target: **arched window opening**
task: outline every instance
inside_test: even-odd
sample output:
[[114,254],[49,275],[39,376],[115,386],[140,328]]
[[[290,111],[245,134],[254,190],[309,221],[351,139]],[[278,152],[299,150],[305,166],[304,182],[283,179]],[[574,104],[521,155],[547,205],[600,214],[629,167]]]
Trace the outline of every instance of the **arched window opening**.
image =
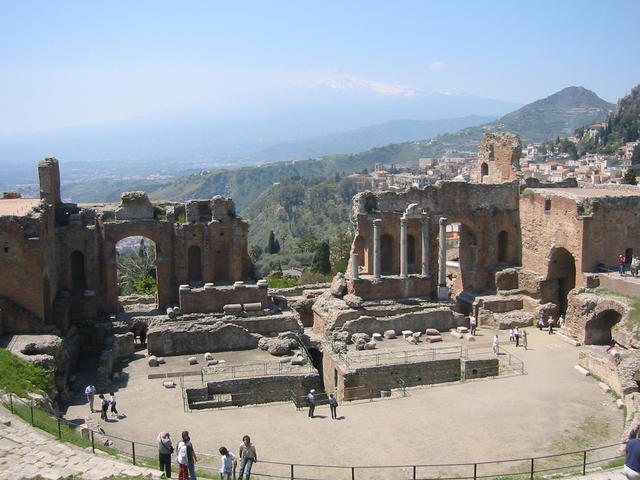
[[71,286],[73,291],[83,291],[87,289],[86,279],[85,272],[85,265],[84,256],[82,252],[76,250],[71,253],[70,258]]

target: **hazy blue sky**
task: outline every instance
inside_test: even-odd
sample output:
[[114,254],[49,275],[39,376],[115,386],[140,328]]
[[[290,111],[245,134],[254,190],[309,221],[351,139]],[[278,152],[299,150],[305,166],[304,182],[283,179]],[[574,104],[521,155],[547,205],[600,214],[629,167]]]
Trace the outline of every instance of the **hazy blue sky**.
[[638,26],[640,1],[456,1],[337,1],[248,2],[238,1],[76,1],[2,1],[0,5],[0,135],[76,125],[113,121],[139,116],[194,110],[247,110],[247,106],[263,104],[265,99],[285,105],[292,92],[304,96],[305,89],[334,78],[363,79],[383,94],[403,94],[417,90],[444,90],[525,103],[550,94],[568,85],[582,85],[613,102],[640,81]]

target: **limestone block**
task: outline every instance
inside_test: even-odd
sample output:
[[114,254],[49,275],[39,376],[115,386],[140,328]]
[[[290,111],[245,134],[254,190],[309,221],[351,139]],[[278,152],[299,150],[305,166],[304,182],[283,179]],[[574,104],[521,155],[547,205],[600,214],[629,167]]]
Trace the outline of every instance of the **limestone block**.
[[159,364],[157,357],[153,356],[150,356],[148,359],[148,365],[151,367],[157,367]]
[[411,330],[404,330],[401,332],[404,337],[411,336],[413,335],[413,331]]
[[410,336],[406,336],[405,339],[408,343],[415,345],[418,343],[418,340],[414,337],[411,335]]
[[582,375],[586,376],[590,375],[590,372],[586,369],[579,365],[575,365],[574,367],[576,371],[577,371]]
[[208,361],[207,362],[207,366],[213,366],[218,365],[219,361],[215,359],[213,359]]
[[440,334],[440,333],[437,329],[433,328],[427,328],[425,332],[426,335],[435,335],[439,336]]
[[364,333],[354,333],[351,337],[351,341],[356,344],[361,338],[364,342],[368,342],[372,339],[371,338],[368,334]]
[[380,396],[384,398],[386,397],[390,397],[391,395],[391,391],[389,390],[381,390],[380,392]]
[[346,294],[343,298],[343,299],[348,306],[355,309],[362,307],[363,301],[364,300],[360,297],[352,294]]
[[157,357],[157,360],[158,364],[164,364],[166,363],[165,359],[161,357]]
[[334,341],[332,344],[333,351],[336,353],[346,353],[348,348],[346,342],[338,341]]
[[464,333],[464,339],[467,341],[476,341],[476,337],[474,336],[470,333],[466,333],[465,335]]
[[85,440],[90,440],[91,436],[91,431],[88,427],[83,425],[79,429],[81,437]]
[[456,338],[461,339],[463,338],[464,334],[459,332],[455,329],[451,329],[450,332],[451,336],[455,337]]
[[467,327],[461,326],[460,326],[455,329],[458,331],[458,332],[463,334],[468,332],[469,331]]
[[364,350],[367,342],[362,338],[359,338],[354,341],[354,342],[356,350]]
[[338,297],[342,297],[346,293],[347,287],[347,283],[343,273],[339,272],[335,276],[332,281],[331,285],[330,290],[331,295]]
[[122,193],[120,206],[115,210],[115,216],[117,220],[152,220],[154,216],[153,207],[146,193],[139,191],[134,192],[128,192]]
[[174,381],[168,380],[163,382],[163,386],[166,388],[174,388],[176,387],[176,383]]
[[296,340],[297,338],[297,334],[294,332],[290,331],[287,331],[279,333],[277,338],[282,339],[291,339]]
[[387,339],[394,339],[396,338],[396,334],[395,330],[386,330],[384,333],[384,338]]
[[188,362],[190,365],[194,365],[198,363],[197,358],[195,357],[190,357],[188,358]]
[[235,281],[233,285],[234,289],[241,289],[246,288],[244,281]]
[[364,349],[367,350],[371,350],[376,349],[376,342],[377,341],[373,340],[366,343],[365,342]]
[[204,354],[204,360],[208,361],[213,360],[213,355],[209,352],[208,352]]
[[292,358],[290,363],[293,365],[304,365],[306,362],[305,358],[301,355],[298,355]]
[[340,330],[336,331],[333,331],[332,336],[332,340],[337,341],[344,342],[346,344],[350,342],[351,334],[347,331]]
[[440,335],[427,335],[426,337],[426,341],[430,343],[441,342],[442,340],[442,336]]
[[610,392],[611,390],[609,386],[603,382],[599,382],[598,384],[599,388],[600,388],[606,393]]
[[261,303],[257,302],[252,302],[254,303],[247,303],[243,304],[244,310],[248,312],[251,311],[257,311],[262,310],[262,306]]
[[292,357],[283,357],[279,359],[278,358],[278,362],[282,364],[286,363],[290,363],[292,359]]
[[9,426],[11,426],[11,421],[9,418],[2,416],[0,416],[0,424],[1,424],[8,427]]
[[291,339],[272,339],[267,350],[271,355],[277,356],[288,355],[291,351],[296,345],[295,341]]
[[378,341],[382,341],[383,339],[383,338],[382,334],[378,333],[373,333],[372,335],[372,339]]
[[215,290],[215,286],[214,283],[205,283],[204,285],[204,289],[207,290]]
[[173,309],[174,315],[178,316],[181,312],[180,308],[178,306],[174,306]]
[[174,319],[175,317],[175,315],[173,307],[169,307],[166,309],[166,313],[167,315],[170,319]]
[[622,399],[618,398],[616,401],[617,408],[620,409],[624,408],[624,401]]
[[223,306],[223,311],[226,313],[237,313],[242,312],[242,305],[240,304],[227,304]]
[[415,339],[420,339],[420,338],[422,334],[422,332],[418,331],[417,332],[413,332],[413,337],[417,338]]
[[267,337],[262,337],[258,342],[258,347],[259,349],[264,351],[268,350],[268,349],[271,339]]

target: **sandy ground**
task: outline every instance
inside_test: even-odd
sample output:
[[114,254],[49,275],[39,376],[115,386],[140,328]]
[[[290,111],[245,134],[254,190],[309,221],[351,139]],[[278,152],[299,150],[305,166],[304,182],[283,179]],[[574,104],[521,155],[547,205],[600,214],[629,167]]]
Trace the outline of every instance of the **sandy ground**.
[[[291,403],[190,412],[184,412],[181,389],[164,389],[161,380],[147,380],[150,369],[142,357],[134,361],[124,369],[130,376],[128,382],[118,389],[118,408],[125,416],[101,425],[108,434],[152,444],[159,431],[169,431],[176,440],[182,430],[189,430],[197,451],[212,454],[223,444],[236,452],[243,434],[251,435],[261,460],[336,465],[401,465],[472,462],[534,456],[565,452],[618,442],[623,428],[623,414],[616,407],[612,396],[601,391],[594,378],[581,376],[574,368],[579,349],[554,336],[529,327],[529,350],[514,347],[502,331],[500,336],[503,349],[524,360],[528,374],[501,378],[410,389],[407,397],[343,404],[338,409],[341,420],[331,420],[327,406],[316,408],[317,418],[309,419],[305,411],[295,409]],[[76,402],[69,407],[66,418],[83,419],[90,413],[81,393],[92,372],[78,375]],[[398,469],[357,470],[356,478],[400,478],[410,476],[410,470]],[[351,470],[322,471],[312,468],[297,467],[296,474],[315,478],[351,478]],[[419,468],[418,475],[463,474],[471,467],[457,468]],[[289,467],[258,463],[254,471],[289,475]],[[495,332],[480,329],[479,344],[489,342]],[[137,454],[155,456],[155,449],[136,446]],[[527,471],[529,460],[510,466],[517,470]],[[217,457],[204,462],[218,465]],[[487,466],[479,475],[494,467]],[[613,449],[601,453],[611,455]]]

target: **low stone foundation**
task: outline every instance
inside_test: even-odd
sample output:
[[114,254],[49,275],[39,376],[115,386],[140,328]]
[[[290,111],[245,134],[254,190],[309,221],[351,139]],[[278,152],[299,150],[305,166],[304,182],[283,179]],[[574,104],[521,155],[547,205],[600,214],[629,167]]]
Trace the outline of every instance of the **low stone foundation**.
[[363,277],[356,279],[347,278],[347,289],[348,293],[355,295],[365,300],[373,300],[389,298],[403,298],[412,297],[431,296],[432,282],[431,277],[427,277],[412,275],[405,278],[397,276],[385,276],[377,279],[371,276]]
[[222,312],[225,305],[234,304],[243,306],[247,304],[260,303],[261,308],[264,309],[268,307],[268,296],[266,283],[250,284],[246,284],[242,282],[237,282],[233,285],[216,285],[207,283],[202,288],[192,288],[187,285],[180,285],[179,294],[180,311],[183,313],[205,313]]

